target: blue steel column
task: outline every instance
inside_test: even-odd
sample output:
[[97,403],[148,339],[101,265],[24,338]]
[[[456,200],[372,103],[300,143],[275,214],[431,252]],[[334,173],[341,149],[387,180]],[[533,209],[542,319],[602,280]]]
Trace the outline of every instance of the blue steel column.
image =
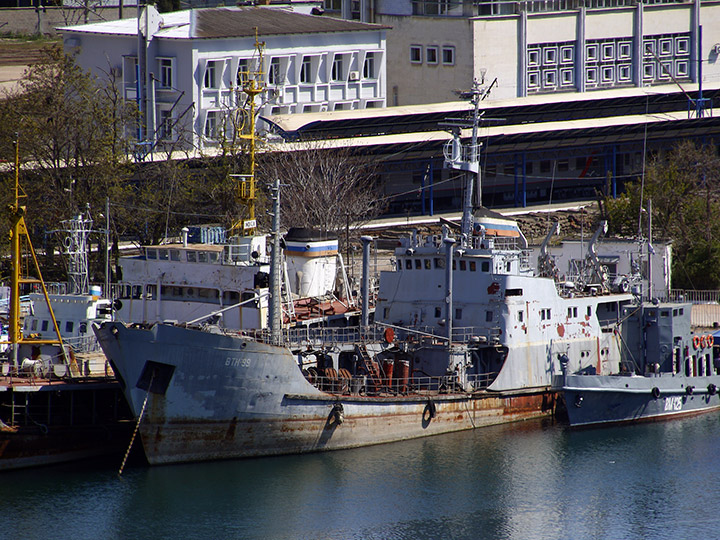
[[617,169],[617,145],[612,145],[612,177],[611,181],[612,191],[612,196],[614,200],[616,197],[616,191]]
[[432,160],[429,165],[429,193],[430,211],[429,215],[434,217],[434,198],[433,194],[434,174],[434,169],[432,166]]
[[525,175],[526,165],[526,155],[524,151],[522,154],[523,167],[522,184],[522,207],[526,207],[527,205],[526,179],[526,173]]

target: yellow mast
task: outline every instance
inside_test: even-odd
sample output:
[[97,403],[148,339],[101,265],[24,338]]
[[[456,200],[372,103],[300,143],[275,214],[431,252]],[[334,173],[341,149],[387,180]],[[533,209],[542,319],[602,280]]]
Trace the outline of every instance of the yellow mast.
[[[19,137],[17,137],[15,143],[14,202],[9,208],[12,221],[11,235],[12,267],[10,301],[10,316],[8,338],[8,343],[12,345],[13,362],[18,362],[18,350],[20,344],[55,344],[59,345],[60,353],[73,374],[79,374],[79,370],[76,362],[72,356],[68,359],[66,352],[45,284],[42,278],[38,261],[29,236],[24,218],[26,208],[20,205],[20,198],[27,195],[21,192],[19,182]],[[20,284],[33,283],[40,284],[50,313],[57,339],[35,339],[25,338],[22,334],[20,323],[21,316],[20,309]],[[21,270],[23,259],[21,249],[21,238],[26,241],[38,278],[33,278],[25,275]]]
[[255,27],[255,48],[258,54],[257,61],[254,66],[248,64],[248,71],[240,72],[240,77],[243,82],[243,91],[249,98],[249,120],[248,133],[239,133],[239,138],[249,140],[249,155],[250,161],[249,174],[243,175],[232,175],[240,178],[238,185],[238,199],[248,208],[248,218],[244,220],[238,220],[232,225],[231,234],[253,235],[257,227],[255,209],[255,174],[256,164],[255,160],[256,142],[255,130],[256,104],[256,97],[265,90],[263,66],[263,59],[265,43],[258,40],[257,29]]

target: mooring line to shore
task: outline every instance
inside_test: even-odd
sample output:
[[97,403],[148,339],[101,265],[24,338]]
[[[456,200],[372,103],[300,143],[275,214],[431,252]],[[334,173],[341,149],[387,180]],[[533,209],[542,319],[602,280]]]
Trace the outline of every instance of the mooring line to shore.
[[128,458],[135,439],[139,430],[139,427],[145,412],[152,384],[154,377],[154,371],[151,376],[147,391],[136,425],[128,447],[125,454],[118,472],[118,475],[121,476],[122,474]]

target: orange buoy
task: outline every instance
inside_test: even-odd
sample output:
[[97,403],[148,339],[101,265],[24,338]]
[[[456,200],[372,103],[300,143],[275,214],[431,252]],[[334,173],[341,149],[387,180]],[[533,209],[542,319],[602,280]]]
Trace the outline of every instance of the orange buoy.
[[701,339],[699,335],[694,335],[693,338],[693,345],[695,349],[696,349],[700,348],[701,344]]

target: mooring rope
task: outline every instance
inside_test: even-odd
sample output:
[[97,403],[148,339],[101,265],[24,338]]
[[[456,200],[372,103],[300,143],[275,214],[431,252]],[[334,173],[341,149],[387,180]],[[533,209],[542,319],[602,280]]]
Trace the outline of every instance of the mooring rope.
[[128,458],[135,439],[139,430],[139,427],[145,412],[148,399],[150,394],[150,390],[154,377],[154,370],[150,379],[150,380],[145,398],[130,442],[125,454],[120,468],[117,475],[121,476],[122,474]]

